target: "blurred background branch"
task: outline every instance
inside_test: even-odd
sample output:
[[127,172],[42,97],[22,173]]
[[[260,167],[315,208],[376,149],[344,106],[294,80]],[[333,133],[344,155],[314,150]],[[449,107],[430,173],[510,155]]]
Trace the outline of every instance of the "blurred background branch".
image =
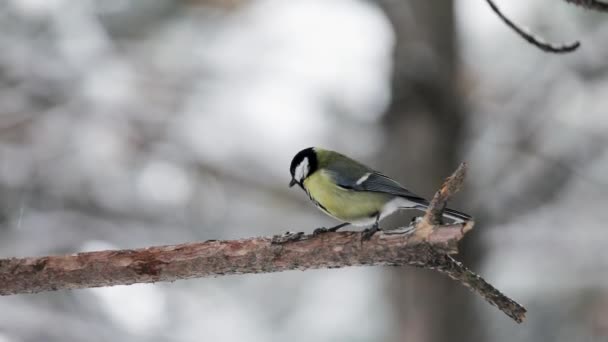
[[546,42],[542,39],[527,31],[522,27],[515,23],[502,13],[493,0],[486,0],[492,10],[503,22],[520,36],[531,44],[546,52],[557,53],[567,53],[572,52],[579,48],[581,42],[577,41],[570,43],[564,43],[557,45],[553,43]]
[[604,12],[608,11],[608,3],[596,0],[564,0],[564,1],[592,10],[600,11]]
[[[267,236],[287,230],[335,223],[312,208],[302,193],[288,191],[288,163],[295,152],[307,146],[323,146],[346,153],[388,174],[415,192],[431,196],[441,179],[465,159],[470,165],[465,189],[449,206],[472,214],[481,228],[461,241],[458,260],[487,277],[488,281],[522,301],[532,313],[524,325],[517,325],[457,284],[434,273],[413,268],[351,268],[234,277],[44,293],[0,298],[0,330],[0,341],[74,341],[187,342],[198,341],[386,341],[557,342],[605,340],[608,335],[608,260],[605,256],[608,189],[607,106],[608,45],[608,27],[604,13],[577,10],[564,0],[500,1],[499,8],[543,37],[584,38],[584,48],[568,55],[548,56],[521,39],[491,13],[485,1],[333,0],[260,0],[216,2],[175,0],[79,1],[7,0],[0,7],[0,256],[4,258],[141,247],[211,239],[231,240],[244,236]],[[404,212],[385,225],[404,226],[412,217]],[[580,5],[600,6],[598,2],[576,1]]]

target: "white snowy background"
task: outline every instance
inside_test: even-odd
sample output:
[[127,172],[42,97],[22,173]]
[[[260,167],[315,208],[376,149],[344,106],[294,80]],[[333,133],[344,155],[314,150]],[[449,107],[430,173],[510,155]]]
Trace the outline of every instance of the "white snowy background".
[[[287,188],[289,161],[299,149],[313,145],[334,148],[373,165],[384,139],[379,122],[391,99],[390,86],[395,35],[385,13],[370,0],[275,0],[235,1],[229,6],[197,6],[195,1],[73,1],[10,0],[0,6],[0,257],[18,257],[276,234],[288,230],[310,230],[333,222],[311,206],[302,192]],[[493,218],[476,229],[487,255],[479,272],[530,309],[528,324],[517,326],[480,299],[473,298],[488,341],[573,341],[608,336],[607,256],[605,252],[608,190],[606,140],[608,128],[608,49],[602,44],[608,37],[607,19],[555,1],[502,1],[503,11],[554,41],[582,39],[583,48],[569,56],[547,55],[525,43],[493,15],[483,1],[456,0],[459,65],[468,110],[462,156],[471,166],[468,199],[462,209]],[[0,341],[388,341],[409,339],[396,335],[397,323],[386,292],[387,280],[381,268],[352,268],[180,281],[168,284],[122,286],[0,298]]]

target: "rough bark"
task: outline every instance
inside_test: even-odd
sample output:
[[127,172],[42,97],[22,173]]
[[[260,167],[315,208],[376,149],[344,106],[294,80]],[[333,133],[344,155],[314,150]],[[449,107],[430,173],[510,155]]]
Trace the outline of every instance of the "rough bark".
[[442,213],[448,200],[451,195],[459,191],[464,180],[466,169],[466,164],[462,163],[450,177],[443,184],[439,191],[437,191],[430,203],[423,220],[429,225],[440,224],[442,220]]
[[360,232],[335,232],[314,236],[297,235],[297,239],[290,238],[285,241],[265,237],[227,241],[211,241],[128,250],[89,252],[70,255],[0,259],[0,295],[8,295],[49,291],[156,282],[236,274],[277,272],[281,271],[368,265],[413,266],[434,269],[446,274],[476,292],[518,322],[523,322],[526,310],[518,304],[501,293],[481,278],[448,255],[457,252],[457,243],[473,225],[473,221],[463,224],[436,226],[422,238],[415,230],[413,235],[407,231],[399,232],[392,231],[376,233],[370,240],[362,240]]
[[440,217],[446,202],[463,184],[466,164],[461,164],[452,176],[447,179],[435,196],[424,217],[412,226],[399,230],[375,233],[369,240],[364,238],[361,232],[334,232],[315,235],[305,235],[301,233],[288,233],[270,238],[255,238],[231,241],[211,241],[129,250],[91,252],[60,256],[0,259],[0,295],[6,295],[47,291],[145,283],[202,277],[249,273],[262,273],[319,268],[333,268],[362,265],[383,265],[398,266],[409,265],[434,269],[446,274],[476,292],[518,322],[523,322],[526,310],[448,255],[457,252],[457,243],[474,225],[473,221],[443,226],[436,217]]
[[411,234],[375,234],[369,241],[362,241],[360,232],[328,233],[316,236],[304,236],[295,241],[288,241],[284,243],[274,243],[272,238],[264,237],[226,241],[211,241],[127,250],[113,250],[81,253],[69,255],[2,259],[0,263],[0,294],[5,295],[46,291],[168,281],[191,278],[250,273],[261,273],[363,265],[425,265],[435,258],[429,246],[436,252],[447,253],[456,253],[456,244],[466,232],[463,225],[452,225],[438,228],[429,235],[426,243]]

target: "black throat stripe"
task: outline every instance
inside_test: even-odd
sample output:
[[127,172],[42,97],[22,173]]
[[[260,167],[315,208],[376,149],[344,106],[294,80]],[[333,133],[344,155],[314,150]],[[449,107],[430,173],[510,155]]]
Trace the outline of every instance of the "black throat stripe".
[[327,209],[324,206],[314,199],[308,191],[306,191],[307,194],[310,200],[318,207],[324,211],[324,212],[329,213]]

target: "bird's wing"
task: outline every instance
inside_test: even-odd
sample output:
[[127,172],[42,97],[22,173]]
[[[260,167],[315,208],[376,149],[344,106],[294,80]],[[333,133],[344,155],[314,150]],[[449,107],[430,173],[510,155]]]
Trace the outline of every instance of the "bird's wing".
[[429,204],[426,200],[406,189],[397,182],[389,177],[382,174],[376,171],[370,170],[364,173],[362,177],[356,178],[343,175],[350,172],[341,172],[335,169],[329,172],[336,183],[343,188],[358,191],[365,191],[385,193],[406,198],[415,202],[422,204]]
[[363,176],[355,182],[354,190],[386,193],[418,201],[427,202],[424,199],[406,189],[399,183],[389,177],[377,172],[373,172]]

